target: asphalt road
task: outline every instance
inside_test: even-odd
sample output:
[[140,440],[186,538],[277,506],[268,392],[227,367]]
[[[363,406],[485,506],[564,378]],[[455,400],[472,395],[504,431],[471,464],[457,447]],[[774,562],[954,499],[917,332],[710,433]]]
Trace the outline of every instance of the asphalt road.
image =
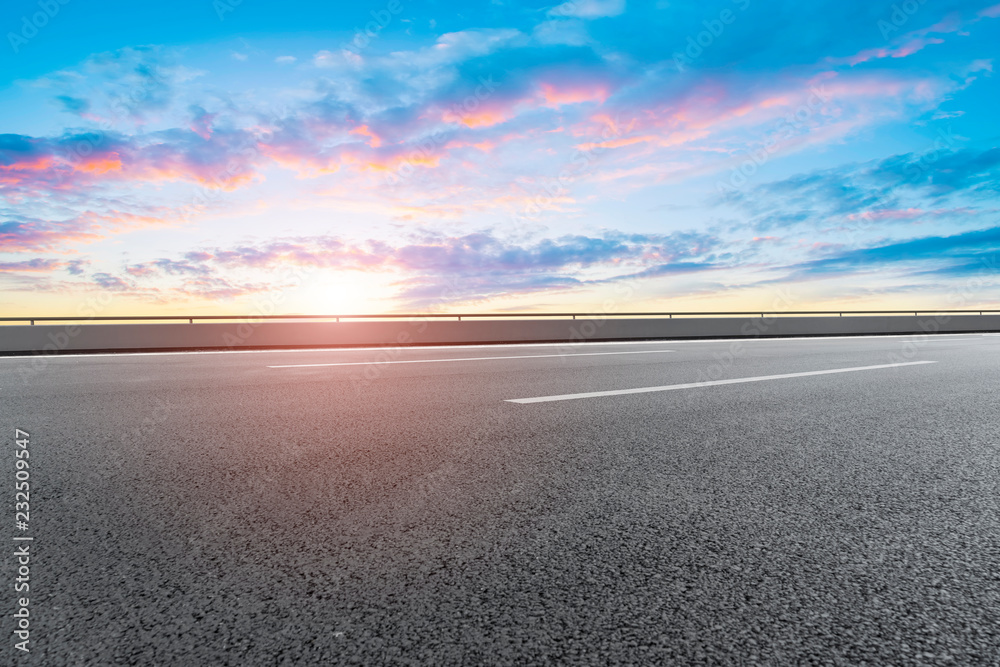
[[[15,594],[9,585],[3,598],[3,663],[46,665],[500,664],[999,664],[1000,646],[1000,336],[962,335],[919,340],[901,337],[444,348],[82,356],[47,359],[0,358],[0,420],[8,517],[14,520],[14,428],[30,432],[31,519],[26,533],[10,528],[5,539],[31,534],[31,654],[13,649]],[[711,381],[786,376],[747,382],[699,385]],[[14,578],[16,565],[8,556],[4,576]]]

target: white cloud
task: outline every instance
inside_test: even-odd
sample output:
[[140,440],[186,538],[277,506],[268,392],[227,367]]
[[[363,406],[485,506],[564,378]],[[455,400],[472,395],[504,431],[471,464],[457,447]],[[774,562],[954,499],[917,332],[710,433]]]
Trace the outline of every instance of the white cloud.
[[318,67],[332,67],[335,63],[335,56],[330,50],[320,50],[314,55],[313,60],[314,65]]
[[413,57],[423,65],[432,66],[458,63],[476,57],[480,57],[494,52],[505,46],[522,35],[517,29],[486,29],[484,30],[472,30],[448,33],[441,35],[433,46],[414,53]]
[[978,59],[971,63],[968,69],[969,72],[987,71],[993,73],[993,63],[992,59]]
[[625,0],[570,0],[549,11],[547,15],[557,17],[572,17],[589,19],[618,16],[625,11],[626,4]]
[[573,19],[571,20],[554,20],[542,22],[534,28],[533,37],[538,43],[546,45],[558,45],[581,46],[588,43],[590,39],[583,22],[579,20]]
[[280,56],[275,58],[275,62],[279,64],[293,64],[296,60],[295,56],[286,55],[284,56]]

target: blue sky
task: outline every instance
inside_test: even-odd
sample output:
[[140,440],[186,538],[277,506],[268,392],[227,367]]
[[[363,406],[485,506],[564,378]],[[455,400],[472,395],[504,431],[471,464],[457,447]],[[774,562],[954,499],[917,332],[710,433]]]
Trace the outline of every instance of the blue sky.
[[572,0],[564,4],[488,2],[271,3],[223,0],[158,4],[38,0],[5,4],[0,15],[0,305],[10,314],[75,315],[99,303],[103,314],[184,313],[599,310],[662,310],[995,307],[1000,235],[1000,150],[995,116],[1000,96],[992,70],[1000,41],[1000,5],[988,2],[829,2]]

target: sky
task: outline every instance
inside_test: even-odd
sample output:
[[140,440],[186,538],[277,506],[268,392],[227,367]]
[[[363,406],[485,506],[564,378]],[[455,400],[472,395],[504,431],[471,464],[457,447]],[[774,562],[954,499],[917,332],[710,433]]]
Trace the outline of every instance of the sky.
[[270,3],[260,0],[126,1],[14,0],[0,8],[0,309],[7,316],[460,312],[564,312],[981,308],[1000,306],[1000,131],[995,60],[1000,51],[1000,3],[955,1],[570,0],[566,3],[418,0]]

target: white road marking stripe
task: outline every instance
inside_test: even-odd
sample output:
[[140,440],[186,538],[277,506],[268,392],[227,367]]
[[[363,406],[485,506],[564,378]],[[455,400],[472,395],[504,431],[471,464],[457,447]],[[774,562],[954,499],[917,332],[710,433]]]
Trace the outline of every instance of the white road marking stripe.
[[[919,336],[914,336],[910,338],[919,339],[911,341],[922,345],[925,342],[945,342],[962,341],[979,340],[974,338],[951,338],[951,337],[939,339],[935,337],[931,337],[923,338]],[[909,341],[903,341],[906,342],[911,342]]]
[[646,354],[674,352],[674,350],[646,350],[642,351],[608,352],[561,354],[507,356],[494,356],[470,358],[453,358],[383,361],[348,362],[304,364],[274,365],[267,366],[267,368],[289,368],[312,367],[345,366],[425,363],[466,361],[522,359],[564,357],[617,355],[630,354]]
[[917,361],[911,362],[835,369],[785,374],[700,382],[673,385],[569,394],[517,399],[506,399],[507,402],[523,404],[571,400],[586,398],[655,392],[743,383],[830,374],[937,363],[936,361]]

